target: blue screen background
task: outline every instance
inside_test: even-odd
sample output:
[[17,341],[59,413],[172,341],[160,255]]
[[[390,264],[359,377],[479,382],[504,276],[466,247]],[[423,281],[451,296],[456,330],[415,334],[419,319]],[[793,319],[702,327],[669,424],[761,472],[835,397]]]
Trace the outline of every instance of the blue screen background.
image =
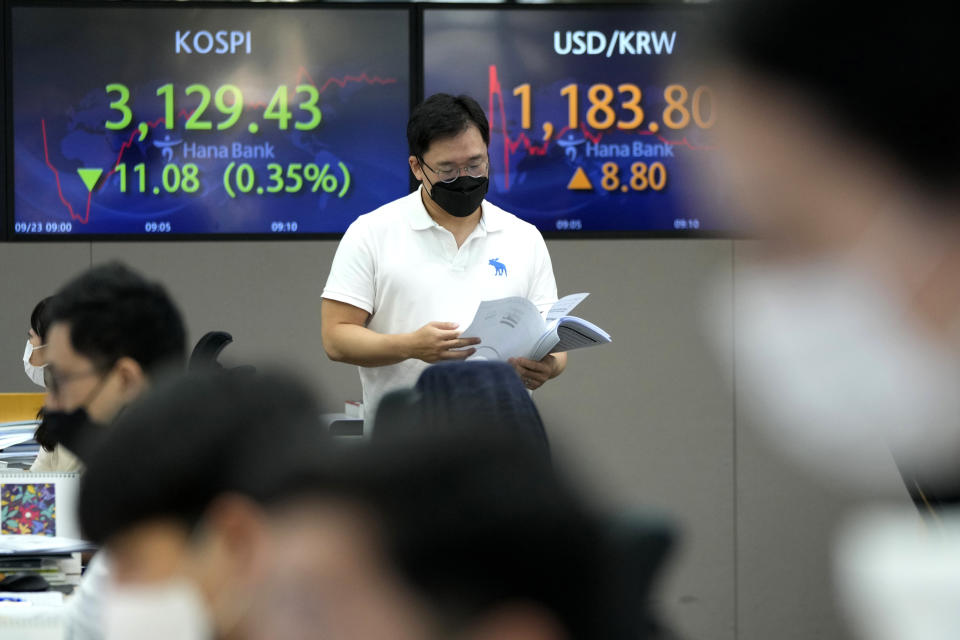
[[[491,122],[491,184],[488,199],[546,232],[724,232],[719,216],[696,203],[697,164],[709,161],[716,151],[709,130],[692,125],[675,131],[664,126],[661,117],[666,106],[663,89],[672,84],[684,85],[690,94],[685,104],[690,107],[693,90],[703,83],[696,55],[697,33],[706,26],[704,13],[700,10],[640,8],[598,10],[594,9],[426,9],[424,13],[424,85],[427,96],[436,92],[465,93],[478,100]],[[586,125],[589,86],[604,82],[616,90],[621,83],[633,83],[641,89],[645,122],[636,130],[597,130]],[[636,35],[622,54],[619,39],[611,52],[560,55],[555,49],[554,32],[560,32],[560,50],[567,49],[566,31],[600,32],[609,40],[615,31],[634,33],[640,31],[675,33],[671,55],[631,55],[630,48],[636,49]],[[625,178],[629,181],[631,164],[662,162],[668,176],[663,190],[621,190]],[[579,129],[567,131],[569,103],[561,90],[574,82],[579,86]],[[532,121],[529,130],[521,127],[521,98],[513,94],[515,87],[530,84]],[[631,157],[587,157],[586,145],[596,141],[604,148],[629,148]],[[621,185],[610,191],[601,188],[604,163],[617,162]],[[637,144],[668,147],[672,157],[633,156]],[[593,185],[593,190],[569,190],[567,186],[579,166]],[[619,105],[625,96],[616,94],[612,104],[618,121],[629,121],[632,115]],[[552,124],[553,136],[545,141],[543,124]],[[656,134],[647,130],[649,121],[659,121]]]
[[[357,216],[410,192],[405,132],[410,100],[408,11],[404,10],[301,9],[132,7],[121,8],[19,7],[12,8],[12,78],[15,234],[188,234],[341,233]],[[200,105],[200,94],[185,95],[186,86],[200,82],[213,92],[228,83],[242,90],[245,107],[238,123],[224,130],[216,128],[227,117],[211,102],[201,118],[212,122],[212,130],[186,130],[187,116]],[[176,30],[249,31],[251,53],[176,53]],[[267,164],[278,163],[286,171],[290,163],[329,165],[326,181],[313,192],[314,180],[296,190],[295,178],[286,178],[280,193],[257,192],[276,183],[268,179]],[[296,130],[293,123],[311,118],[297,106],[307,95],[295,93],[295,86],[308,83],[317,87],[322,120],[314,130]],[[289,86],[291,120],[285,132],[263,115],[279,84]],[[109,104],[119,96],[104,89],[111,82],[129,87],[132,124],[116,132],[104,125],[121,117]],[[234,168],[231,198],[222,177],[229,162],[249,163],[256,179],[247,195],[238,191]],[[164,188],[164,167],[170,185],[185,163],[197,164],[200,187],[193,193]],[[164,101],[156,89],[172,82],[177,116],[172,130],[164,127]],[[229,158],[185,156],[185,149],[225,146]],[[89,191],[78,171],[81,167],[103,170],[99,182]],[[234,145],[240,150],[257,148],[273,157],[233,158]],[[122,194],[116,163],[126,163],[128,191]],[[137,164],[144,163],[146,190],[140,194]],[[345,179],[341,164],[350,172],[350,186],[340,198]],[[142,141],[138,124],[149,123]]]

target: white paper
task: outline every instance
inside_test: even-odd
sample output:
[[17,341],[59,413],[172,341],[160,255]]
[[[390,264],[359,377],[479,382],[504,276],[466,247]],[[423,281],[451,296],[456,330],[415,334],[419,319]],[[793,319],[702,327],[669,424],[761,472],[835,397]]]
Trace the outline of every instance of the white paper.
[[80,539],[57,536],[50,536],[26,534],[5,534],[0,536],[0,554],[24,555],[37,554],[55,554],[89,550],[96,547]]
[[565,296],[556,302],[547,313],[546,318],[546,324],[549,325],[560,318],[567,315],[581,302],[590,294],[588,293],[578,293]]
[[548,352],[554,352],[559,338],[556,332],[558,323],[562,326],[568,323],[594,330],[598,338],[588,335],[585,340],[570,345],[572,349],[609,341],[609,336],[601,329],[583,320],[568,315],[589,293],[578,293],[566,296],[556,302],[547,313],[545,322],[535,305],[527,299],[520,297],[513,297],[481,302],[472,322],[460,335],[464,338],[481,338],[481,343],[475,346],[476,352],[467,360],[497,360],[504,361],[514,357],[541,358]]
[[34,436],[33,433],[19,433],[21,434],[0,435],[0,450],[32,440]]
[[19,599],[24,603],[24,606],[43,606],[54,607],[64,605],[63,593],[57,591],[37,592],[4,592],[0,591],[0,598],[7,598],[15,602],[11,606],[20,606],[15,601]]
[[482,343],[475,345],[476,353],[468,359],[485,360],[505,360],[527,354],[545,330],[545,325],[535,305],[527,299],[520,297],[510,297],[481,303],[471,324],[462,332],[461,337],[479,337]]

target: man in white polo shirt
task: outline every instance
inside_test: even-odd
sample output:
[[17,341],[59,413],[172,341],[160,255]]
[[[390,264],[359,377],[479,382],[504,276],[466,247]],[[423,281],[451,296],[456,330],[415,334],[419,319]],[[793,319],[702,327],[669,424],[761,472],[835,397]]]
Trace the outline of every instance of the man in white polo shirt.
[[[408,123],[409,165],[421,189],[358,218],[348,229],[339,245],[322,298],[322,338],[325,351],[332,360],[359,365],[366,410],[370,416],[381,398],[389,390],[412,386],[428,363],[469,358],[479,340],[459,334],[468,325],[481,301],[512,296],[527,297],[545,313],[558,297],[550,256],[538,229],[483,199],[488,187],[489,156],[489,125],[480,105],[470,97],[435,94],[415,108]],[[564,371],[567,354],[558,352],[538,362],[519,357],[510,360],[528,389],[535,389]]]

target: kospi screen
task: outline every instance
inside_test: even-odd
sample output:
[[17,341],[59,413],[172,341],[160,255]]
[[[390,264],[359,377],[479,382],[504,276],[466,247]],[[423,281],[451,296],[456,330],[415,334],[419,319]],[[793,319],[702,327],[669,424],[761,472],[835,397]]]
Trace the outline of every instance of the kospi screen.
[[19,2],[11,7],[10,65],[12,69],[13,237],[75,235],[137,236],[342,233],[355,217],[409,192],[405,129],[410,103],[409,14],[407,9],[323,7],[166,5],[53,5]]
[[[4,150],[5,146],[5,92],[4,83],[0,80],[0,240],[5,239],[7,234],[7,210],[5,196],[6,162]],[[6,29],[4,12],[0,10],[0,52],[4,51]],[[0,56],[0,73],[5,73],[5,59]]]
[[483,105],[491,126],[489,199],[548,233],[643,233],[676,235],[724,232],[717,218],[693,203],[698,164],[715,152],[711,131],[718,117],[711,88],[705,81],[697,61],[699,40],[708,21],[703,8],[682,7],[530,8],[429,8],[424,10],[424,88],[427,95],[439,92],[471,94]]

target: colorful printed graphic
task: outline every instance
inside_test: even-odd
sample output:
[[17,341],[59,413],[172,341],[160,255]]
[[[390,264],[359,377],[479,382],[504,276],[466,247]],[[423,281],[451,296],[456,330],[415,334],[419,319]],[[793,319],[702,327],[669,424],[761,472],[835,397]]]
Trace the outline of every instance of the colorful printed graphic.
[[56,498],[55,485],[51,483],[35,484],[10,483],[0,485],[0,534],[13,534],[56,535]]

